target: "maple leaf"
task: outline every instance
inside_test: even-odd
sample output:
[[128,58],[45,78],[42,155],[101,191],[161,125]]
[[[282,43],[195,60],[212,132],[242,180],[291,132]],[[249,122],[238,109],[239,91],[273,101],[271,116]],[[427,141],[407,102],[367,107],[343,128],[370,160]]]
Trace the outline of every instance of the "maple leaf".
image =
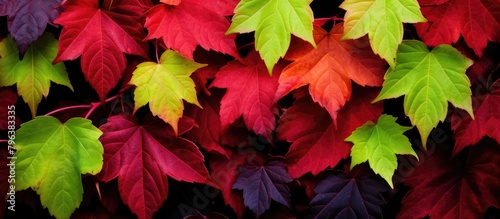
[[126,4],[134,4],[133,1],[116,1],[111,8],[112,12],[100,9],[98,0],[80,0],[78,1],[69,1],[64,4],[64,12],[56,19],[55,23],[63,26],[60,37],[59,51],[55,60],[56,63],[65,60],[73,60],[81,56],[81,67],[86,79],[96,91],[101,101],[104,101],[108,92],[116,86],[126,67],[127,62],[124,53],[147,57],[147,52],[146,43],[141,41],[145,36],[142,26],[137,17],[128,14],[136,15],[136,7],[129,6]]
[[362,126],[358,128],[348,137],[344,140],[354,144],[351,150],[351,169],[355,166],[364,162],[368,161],[371,169],[385,179],[389,185],[393,188],[392,177],[397,167],[397,159],[396,154],[401,154],[412,155],[418,158],[407,137],[403,133],[411,129],[411,127],[401,126],[395,122],[397,118],[384,114],[379,117],[377,123],[375,124],[371,121],[369,121]]
[[231,188],[236,181],[240,172],[240,167],[244,165],[247,162],[253,161],[260,162],[264,162],[264,158],[261,154],[249,153],[244,153],[241,147],[233,150],[226,149],[226,154],[230,154],[229,158],[215,154],[210,157],[209,162],[210,167],[212,171],[211,176],[221,187],[222,195],[225,203],[233,208],[233,209],[238,216],[238,218],[243,218],[246,208],[245,210],[243,195],[242,191],[233,189]]
[[47,97],[49,93],[50,81],[69,87],[72,91],[73,88],[68,77],[64,64],[60,63],[53,65],[52,63],[57,53],[57,48],[58,42],[53,35],[47,33],[42,36],[33,44],[28,48],[22,60],[19,60],[19,52],[15,43],[12,38],[8,37],[0,42],[0,86],[9,86],[17,84],[17,93],[21,96],[31,109],[31,113],[33,117],[36,115],[38,104],[41,102],[42,96]]
[[22,124],[20,129],[16,133],[16,171],[16,190],[23,190],[31,188],[39,194],[42,205],[48,209],[50,214],[58,218],[69,218],[74,210],[79,206],[83,196],[83,188],[81,180],[81,174],[96,174],[101,170],[103,163],[102,158],[103,148],[98,139],[103,133],[91,124],[90,120],[79,118],[72,118],[63,124],[54,117],[46,116],[39,116],[32,120]]
[[238,33],[247,33],[255,30],[255,41],[256,49],[264,61],[269,74],[272,74],[274,66],[280,58],[284,56],[288,49],[291,39],[292,34],[310,43],[315,47],[315,44],[312,33],[313,29],[313,12],[309,6],[310,0],[242,0],[237,4],[230,28],[227,30],[227,34]]
[[226,18],[211,7],[207,7],[207,5],[212,5],[213,1],[205,0],[201,1],[197,0],[182,0],[179,4],[175,6],[164,4],[157,5],[147,12],[145,26],[148,30],[148,35],[145,40],[162,38],[166,47],[174,49],[184,56],[193,59],[193,53],[198,45],[209,51],[210,49],[230,55],[234,57],[239,57],[234,40],[236,36],[226,36],[225,32],[229,27],[229,22]]
[[417,0],[345,0],[339,7],[347,11],[344,20],[344,35],[342,39],[355,39],[364,36],[366,33],[370,39],[370,43],[374,53],[379,55],[387,61],[391,67],[395,67],[395,59],[398,46],[402,41],[403,37],[403,22],[408,23],[427,22],[420,10]]
[[453,113],[451,121],[451,126],[455,133],[455,146],[453,150],[453,155],[456,155],[466,147],[470,145],[476,145],[484,136],[488,136],[494,139],[498,142],[500,142],[500,126],[498,125],[500,121],[500,112],[497,110],[500,105],[500,87],[490,93],[483,95],[473,97],[473,102],[478,103],[476,108],[474,110],[475,119],[473,119],[468,115],[462,116],[458,113]]
[[471,95],[470,82],[465,73],[467,68],[472,65],[472,61],[464,56],[450,45],[441,45],[430,51],[421,41],[409,40],[404,42],[399,46],[395,67],[388,70],[385,76],[385,81],[381,91],[374,101],[379,101],[383,99],[395,98],[405,94],[404,109],[406,115],[409,116],[412,125],[416,125],[421,135],[422,144],[425,149],[428,136],[432,129],[437,126],[438,122],[445,119],[447,112],[447,100],[456,107],[466,110],[473,117],[471,101]]
[[[306,54],[301,56],[296,54],[293,56],[300,56],[295,61],[284,69],[279,79],[279,86],[276,95],[276,100],[281,98],[291,91],[305,85],[309,84],[309,91],[314,101],[327,109],[333,119],[336,120],[338,110],[350,99],[352,90],[350,79],[363,86],[378,86],[382,85],[385,68],[385,63],[378,56],[374,55],[369,47],[367,38],[356,40],[340,41],[344,24],[340,23],[332,28],[330,34],[320,27],[314,27],[314,37],[317,45],[317,49],[312,49]],[[293,50],[299,50],[305,47],[297,43],[298,47]]]
[[456,218],[483,218],[483,215],[489,206],[500,208],[500,171],[500,153],[498,149],[499,145],[492,142],[485,142],[470,149],[465,162],[457,158],[450,158],[451,151],[444,147],[438,147],[430,157],[421,158],[424,162],[415,168],[413,173],[405,179],[405,183],[411,188],[402,200],[402,206],[397,218],[422,218],[428,216],[431,218],[455,219]]
[[[168,181],[166,175],[180,181],[203,183],[219,188],[217,184],[211,179],[205,166],[203,156],[195,144],[185,138],[176,138],[172,128],[153,116],[148,116],[141,125],[133,115],[122,114],[108,118],[108,122],[100,127],[104,133],[100,140],[104,146],[104,165],[100,175],[101,179],[107,182],[118,177],[118,188],[122,199],[139,218],[152,218],[153,214],[162,206],[168,195]],[[183,134],[193,127],[194,123],[193,119],[180,119],[179,124],[179,133]]]
[[[0,98],[0,116],[1,114],[0,123],[0,130],[7,130],[9,125],[12,125],[12,122],[8,122],[11,121],[15,122],[14,127],[16,127],[20,124],[20,120],[19,119],[15,113],[15,105],[17,101],[18,97],[16,93],[13,89],[7,88],[1,88],[0,91],[0,96],[3,98]],[[11,120],[8,116],[14,116],[16,120]],[[8,112],[10,111],[14,111],[14,115]],[[10,107],[14,105],[14,108]]]
[[200,99],[200,105],[202,106],[202,110],[198,107],[191,107],[187,109],[185,114],[189,117],[194,119],[199,127],[194,127],[187,133],[186,137],[193,140],[201,145],[201,147],[209,152],[214,152],[226,156],[226,158],[229,158],[229,154],[227,154],[222,145],[222,137],[221,122],[219,114],[220,105],[220,101],[222,97],[222,93],[216,91],[210,96],[203,96]]
[[441,44],[447,44],[456,43],[461,34],[469,47],[473,49],[476,54],[481,57],[484,49],[486,48],[488,41],[492,41],[499,42],[500,32],[500,17],[497,12],[500,11],[500,0],[469,0],[465,1],[455,0],[450,0],[442,4],[422,8],[423,15],[429,20],[429,23],[415,24],[417,32],[427,46],[437,46]]
[[283,64],[278,64],[274,70],[272,76],[269,75],[264,64],[256,52],[252,51],[243,59],[243,63],[237,60],[231,61],[219,71],[211,85],[212,86],[222,88],[227,88],[226,93],[222,99],[221,103],[220,112],[221,123],[224,133],[233,122],[242,115],[247,128],[269,139],[275,127],[275,119],[274,115],[276,110],[273,100],[278,86],[278,80]]
[[372,176],[356,177],[352,177],[344,172],[336,171],[318,183],[314,190],[317,194],[311,201],[310,205],[312,206],[311,210],[316,214],[315,218],[379,218],[382,212],[380,206],[386,203],[381,193],[385,192],[388,188],[377,178]]
[[381,114],[383,109],[382,104],[378,103],[374,104],[369,104],[376,94],[376,89],[355,87],[352,99],[340,110],[337,124],[339,128],[337,130],[327,111],[316,104],[307,96],[296,101],[293,106],[286,110],[278,122],[279,125],[276,131],[278,140],[285,140],[289,142],[293,142],[286,156],[289,173],[293,178],[298,178],[310,171],[314,176],[328,167],[335,167],[341,160],[349,157],[351,144],[343,141],[354,130],[368,121],[377,119]]
[[13,39],[15,39],[19,47],[20,53],[24,54],[29,45],[35,41],[42,35],[46,28],[47,24],[53,25],[53,21],[59,16],[59,11],[57,7],[61,4],[61,0],[2,0],[0,3],[0,16],[8,16],[8,25],[10,33]]
[[234,189],[243,190],[244,204],[254,212],[257,218],[259,217],[270,207],[271,199],[290,208],[291,205],[290,200],[290,191],[286,183],[293,181],[286,171],[286,165],[279,160],[271,159],[266,161],[263,165],[260,165],[253,163],[243,166],[238,178],[232,188]]
[[154,116],[158,116],[173,127],[175,133],[178,133],[178,120],[182,117],[184,108],[183,99],[190,103],[194,104],[201,107],[197,99],[194,81],[189,76],[196,70],[206,65],[199,64],[183,57],[179,54],[171,50],[167,50],[161,56],[159,63],[151,62],[144,62],[138,65],[133,74],[130,84],[137,86],[134,92],[134,99],[135,103],[134,112],[149,102],[149,107]]

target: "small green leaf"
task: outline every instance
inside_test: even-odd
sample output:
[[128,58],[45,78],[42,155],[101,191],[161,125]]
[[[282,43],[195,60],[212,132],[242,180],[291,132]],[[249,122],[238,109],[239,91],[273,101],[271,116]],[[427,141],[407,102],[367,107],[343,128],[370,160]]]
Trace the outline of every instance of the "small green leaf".
[[313,35],[313,12],[309,6],[310,0],[242,0],[236,7],[234,16],[230,27],[226,34],[237,33],[247,33],[255,30],[255,41],[256,49],[265,63],[270,75],[274,66],[280,58],[284,56],[288,50],[291,38],[290,33],[310,43],[315,46]]
[[392,68],[395,64],[394,58],[395,58],[397,49],[403,38],[403,22],[408,23],[427,22],[421,12],[417,0],[346,0],[339,6],[347,11],[344,20],[344,34],[343,39],[356,39],[368,34],[373,51],[378,54],[388,62]]
[[42,205],[48,209],[50,214],[58,218],[69,218],[74,210],[79,206],[83,196],[83,188],[81,180],[81,174],[97,174],[103,166],[103,147],[98,139],[103,134],[100,130],[91,124],[90,120],[79,118],[73,118],[62,124],[58,119],[48,116],[40,116],[23,124],[16,134],[16,170],[16,191],[31,188],[39,194]]
[[470,81],[465,73],[467,68],[472,65],[472,61],[464,56],[458,51],[450,45],[441,45],[430,51],[422,42],[414,40],[409,40],[402,43],[398,50],[395,69],[389,69],[385,76],[382,90],[374,102],[384,99],[395,98],[405,94],[404,107],[405,113],[410,119],[413,125],[416,125],[420,133],[422,142],[425,148],[428,136],[432,130],[438,123],[446,118],[448,104],[447,101],[451,102],[454,106],[465,110],[473,117],[471,96]]
[[368,161],[371,168],[376,173],[383,177],[393,189],[392,177],[397,166],[397,159],[396,154],[403,154],[412,155],[418,158],[407,137],[402,134],[412,128],[398,125],[396,122],[396,118],[385,114],[380,116],[376,124],[370,121],[358,128],[347,138],[345,140],[353,143],[354,144],[351,150],[351,169],[355,166],[364,162]]
[[68,87],[73,90],[65,67],[63,63],[59,63],[54,65],[52,63],[57,54],[58,42],[52,34],[46,33],[28,48],[22,60],[19,60],[19,54],[18,47],[13,39],[9,36],[0,42],[0,86],[10,86],[17,83],[17,90],[19,95],[23,97],[24,101],[29,105],[33,118],[36,114],[38,104],[41,102],[42,96],[47,97],[49,93],[50,83],[51,81]]
[[167,50],[162,55],[158,63],[152,62],[144,62],[138,65],[133,74],[130,84],[137,86],[136,90],[134,91],[135,111],[149,102],[149,107],[154,116],[158,116],[173,127],[175,134],[178,134],[178,120],[182,117],[184,108],[183,99],[202,108],[198,101],[194,82],[189,76],[198,69],[207,65],[205,64],[200,64],[192,61],[171,50]]

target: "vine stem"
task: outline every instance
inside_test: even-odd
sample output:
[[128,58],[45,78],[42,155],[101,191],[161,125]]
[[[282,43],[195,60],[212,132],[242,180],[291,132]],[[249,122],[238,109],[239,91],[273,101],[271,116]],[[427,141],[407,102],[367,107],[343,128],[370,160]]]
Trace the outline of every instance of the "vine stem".
[[158,38],[155,42],[155,51],[156,59],[157,63],[160,63],[158,53]]
[[0,143],[4,143],[5,141],[5,143],[9,141],[5,139],[0,139]]
[[[101,102],[93,102],[87,105],[79,105],[69,106],[57,109],[46,114],[44,115],[47,116],[52,115],[59,112],[72,109],[84,108],[88,108],[89,110],[85,116],[86,119],[100,106],[102,105]],[[121,97],[121,94],[117,94],[117,95],[111,97],[105,100],[104,103],[107,103],[117,99]]]

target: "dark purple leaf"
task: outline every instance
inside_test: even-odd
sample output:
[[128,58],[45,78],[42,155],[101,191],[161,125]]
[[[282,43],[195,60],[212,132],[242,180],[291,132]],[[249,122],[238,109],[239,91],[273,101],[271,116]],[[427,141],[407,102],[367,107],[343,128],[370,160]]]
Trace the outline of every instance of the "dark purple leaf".
[[254,163],[243,166],[239,176],[232,188],[234,189],[243,190],[244,204],[252,210],[258,218],[270,207],[271,199],[290,208],[290,190],[286,184],[294,180],[287,174],[286,165],[282,162],[276,159],[270,159],[262,165],[254,164]]
[[384,182],[377,178],[365,176],[357,178],[352,177],[343,172],[335,172],[334,175],[331,175],[318,183],[314,190],[317,194],[312,200],[310,204],[315,215],[315,218],[376,218],[380,217],[381,213],[380,205],[384,204],[385,201],[381,193],[388,190],[388,188]]
[[0,16],[8,16],[8,27],[12,36],[16,41],[19,46],[20,52],[23,54],[31,43],[37,40],[40,35],[45,31],[47,24],[53,24],[53,22],[59,15],[59,8],[58,8],[62,1],[60,0],[0,0]]

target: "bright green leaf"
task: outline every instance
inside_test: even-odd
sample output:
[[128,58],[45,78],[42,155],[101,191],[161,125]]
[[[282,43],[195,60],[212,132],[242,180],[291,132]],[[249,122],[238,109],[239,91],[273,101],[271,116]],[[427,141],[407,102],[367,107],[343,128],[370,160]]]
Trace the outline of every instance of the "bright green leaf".
[[16,145],[17,151],[15,155],[16,159],[16,191],[31,188],[39,194],[43,206],[48,208],[49,212],[57,218],[69,218],[74,210],[79,206],[83,196],[83,188],[81,180],[81,174],[96,174],[101,170],[103,163],[103,148],[98,139],[102,135],[101,131],[92,125],[90,120],[79,118],[73,118],[62,124],[58,119],[48,116],[40,116],[23,124],[16,134]]
[[380,116],[376,124],[370,121],[358,128],[347,138],[345,140],[353,143],[354,144],[351,150],[351,169],[355,166],[364,162],[368,161],[371,168],[376,173],[380,174],[389,184],[393,188],[392,177],[397,166],[397,159],[396,154],[403,154],[412,155],[418,158],[407,137],[403,133],[412,128],[398,125],[396,122],[396,118],[385,114]]
[[0,42],[0,86],[10,86],[17,83],[17,90],[19,94],[29,106],[33,117],[36,115],[38,104],[41,102],[42,96],[47,97],[49,93],[50,83],[51,81],[68,87],[73,90],[65,67],[63,63],[59,63],[54,65],[52,63],[57,54],[58,42],[52,34],[46,33],[28,48],[22,60],[19,60],[19,56],[18,47],[13,39],[9,36]]
[[386,60],[393,68],[395,64],[394,60],[398,46],[401,42],[403,37],[403,22],[407,23],[428,22],[421,13],[417,0],[346,0],[339,6],[347,11],[344,20],[344,34],[343,39],[356,39],[368,34],[371,46],[374,52]]
[[466,110],[473,117],[471,98],[470,80],[465,73],[467,68],[472,65],[472,61],[464,56],[450,45],[441,45],[430,51],[421,41],[409,40],[402,43],[398,50],[395,69],[389,69],[385,76],[383,87],[375,102],[384,99],[395,98],[405,94],[404,107],[405,113],[410,119],[413,125],[416,125],[420,133],[423,145],[426,146],[427,139],[431,131],[439,122],[444,120],[446,116],[448,107],[447,101],[451,102],[454,106]]
[[134,112],[149,102],[149,107],[154,116],[158,116],[167,123],[169,123],[177,135],[178,120],[182,117],[184,108],[183,99],[190,103],[194,104],[202,108],[198,101],[194,81],[189,77],[194,71],[202,67],[206,66],[206,64],[200,64],[192,61],[171,50],[167,50],[162,55],[160,59],[160,63],[150,62],[146,62],[139,64],[133,74],[130,84],[137,86],[134,93],[135,107]]
[[292,34],[310,43],[315,46],[313,35],[313,12],[309,6],[310,0],[242,0],[236,7],[234,16],[230,27],[226,34],[237,33],[247,33],[255,30],[255,40],[256,50],[259,51],[261,57],[264,61],[271,75],[274,66],[278,61],[288,50]]

